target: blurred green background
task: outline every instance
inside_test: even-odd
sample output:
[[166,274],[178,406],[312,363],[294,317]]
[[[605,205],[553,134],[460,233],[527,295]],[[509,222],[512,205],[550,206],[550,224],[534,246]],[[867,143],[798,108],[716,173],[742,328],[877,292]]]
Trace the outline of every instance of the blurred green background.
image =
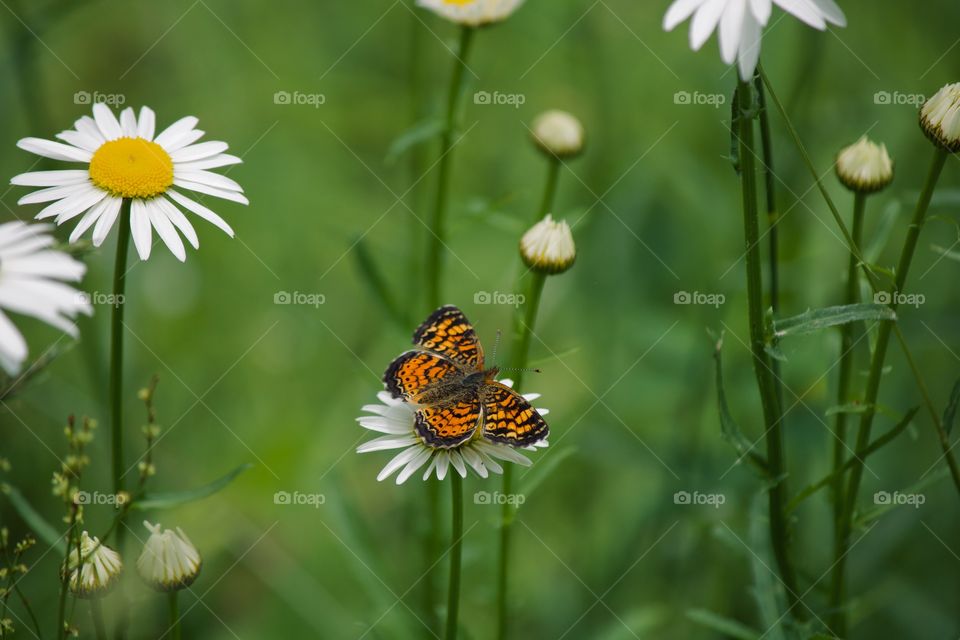
[[[390,453],[354,454],[366,435],[353,420],[381,387],[379,375],[427,312],[418,260],[423,254],[433,173],[403,198],[416,215],[397,202],[437,153],[435,143],[392,158],[390,145],[417,120],[439,111],[449,74],[456,29],[402,0],[357,3],[232,0],[115,1],[8,0],[2,3],[0,177],[28,171],[35,158],[14,146],[21,136],[50,137],[90,110],[76,92],[122,96],[125,106],[151,105],[161,125],[195,114],[209,139],[226,140],[245,161],[227,172],[247,189],[250,207],[206,199],[238,232],[233,240],[199,221],[201,248],[180,265],[162,246],[129,273],[127,319],[128,459],[139,454],[143,410],[134,393],[157,372],[159,421],[167,430],[156,451],[157,490],[202,485],[245,461],[256,466],[214,497],[151,518],[184,528],[204,555],[202,576],[182,598],[185,638],[430,638],[422,624],[427,490],[417,476],[401,487],[374,479]],[[761,436],[758,397],[748,355],[738,183],[729,161],[729,96],[736,76],[720,62],[714,38],[697,54],[687,48],[687,24],[668,34],[660,26],[668,1],[528,2],[508,23],[480,32],[470,67],[462,144],[456,149],[444,298],[464,309],[490,350],[498,328],[510,333],[513,306],[477,304],[479,292],[518,293],[518,238],[536,211],[546,170],[526,131],[538,111],[558,107],[579,115],[588,130],[588,151],[563,172],[555,215],[573,223],[579,258],[571,272],[548,280],[531,357],[544,372],[527,380],[550,410],[551,446],[517,477],[528,497],[515,526],[511,597],[515,638],[726,638],[693,620],[690,610],[710,610],[762,632],[780,615],[769,611],[777,582],[768,570],[761,482],[720,438],[709,330],[726,330],[725,364],[730,404],[748,437]],[[893,236],[879,262],[893,264],[930,154],[910,99],[958,79],[960,6],[947,0],[916,2],[842,2],[849,28],[818,34],[776,9],[762,47],[764,64],[845,215],[852,201],[828,172],[836,151],[865,133],[887,144],[898,165],[895,186],[869,201],[868,235],[894,216]],[[960,582],[959,501],[948,480],[925,487],[926,504],[893,510],[856,546],[850,563],[856,637],[956,638]],[[7,477],[53,522],[62,516],[48,484],[65,445],[61,427],[69,413],[101,419],[87,487],[105,490],[109,483],[105,370],[109,307],[99,307],[76,343],[0,413],[0,453],[14,465]],[[826,208],[775,116],[785,314],[839,302],[847,256]],[[959,370],[956,279],[960,265],[931,249],[955,244],[960,164],[950,161],[910,280],[927,304],[902,313],[902,324],[938,406],[944,406]],[[787,456],[794,491],[826,473],[832,442],[824,412],[833,402],[839,335],[824,333],[787,342]],[[468,480],[462,637],[492,638],[498,509],[472,502],[474,491],[499,489],[499,480]],[[913,429],[870,460],[860,499],[870,507],[875,490],[901,490],[932,471],[941,453],[928,418],[922,414]],[[827,495],[821,492],[796,512],[796,556],[813,601],[821,603],[832,542]],[[54,611],[58,560],[40,545],[24,587],[40,611]],[[165,603],[132,579],[134,637],[156,637],[165,627]],[[892,349],[881,402],[901,412],[920,402],[900,351]],[[375,260],[408,320],[391,318],[362,273],[358,248]],[[115,232],[103,247],[87,256],[86,291],[109,292]],[[60,337],[55,331],[18,317],[36,356]],[[320,508],[273,504],[277,491],[324,494]],[[4,218],[30,219],[36,208],[15,205],[24,189],[3,189]],[[473,104],[475,90],[523,95],[520,107]],[[677,491],[724,495],[720,508],[674,504]],[[675,305],[678,291],[723,294],[720,307]],[[324,305],[275,305],[277,292],[322,293]],[[282,91],[324,96],[320,106],[275,103]],[[722,96],[726,105],[677,104],[677,92]],[[112,516],[109,506],[87,511],[91,531],[101,531]],[[3,500],[2,523],[21,535],[25,525]],[[75,618],[90,635],[85,606]]]

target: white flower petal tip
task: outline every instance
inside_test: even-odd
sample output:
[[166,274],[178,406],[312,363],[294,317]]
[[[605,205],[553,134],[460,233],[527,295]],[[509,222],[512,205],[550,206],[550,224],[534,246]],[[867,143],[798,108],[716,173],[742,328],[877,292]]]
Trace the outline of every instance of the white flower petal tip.
[[[361,427],[379,433],[384,434],[357,447],[357,453],[390,450],[401,450],[381,469],[376,480],[381,483],[396,474],[395,483],[401,485],[416,474],[425,481],[433,477],[443,481],[451,468],[461,477],[466,478],[470,469],[480,478],[487,478],[491,473],[502,474],[501,461],[530,467],[532,461],[512,446],[487,441],[482,435],[474,438],[457,447],[448,449],[429,447],[416,433],[415,423],[418,406],[392,397],[388,392],[381,392],[377,395],[381,404],[364,406],[362,410],[370,415],[359,416],[357,420]],[[528,451],[534,451],[547,445],[545,439],[523,448]],[[501,384],[512,386],[511,380],[500,380]],[[425,467],[425,472],[418,474]]]
[[240,163],[242,159],[225,153],[229,145],[217,141],[197,142],[204,134],[196,128],[198,120],[191,116],[179,119],[155,137],[155,114],[148,107],[141,108],[138,117],[132,108],[124,109],[118,119],[107,105],[100,103],[93,106],[93,117],[85,116],[76,121],[75,128],[56,135],[60,142],[25,137],[16,143],[18,147],[36,155],[66,162],[85,163],[84,169],[30,172],[16,176],[10,182],[14,185],[42,188],[20,199],[21,204],[50,203],[36,215],[38,219],[53,218],[57,225],[79,218],[70,241],[76,241],[88,230],[93,229],[93,245],[99,247],[119,216],[124,200],[131,203],[131,225],[138,254],[144,261],[150,257],[153,230],[178,260],[185,261],[186,253],[183,238],[196,250],[200,239],[180,207],[213,224],[233,238],[235,232],[222,218],[205,206],[173,190],[173,186],[245,205],[250,204],[241,186],[232,179],[209,170]]
[[147,585],[158,591],[174,591],[186,588],[192,584],[200,573],[202,562],[200,554],[181,528],[174,530],[162,528],[145,521],[144,526],[151,533],[137,562],[138,573]]
[[27,344],[21,333],[5,313],[10,312],[36,318],[72,336],[76,336],[78,332],[73,320],[80,314],[91,315],[93,310],[87,295],[65,283],[81,281],[87,266],[65,253],[51,248],[56,241],[49,233],[51,226],[14,221],[0,224],[0,366],[11,376],[19,372],[28,354]]
[[932,97],[925,102],[921,109],[920,116],[921,127],[929,139],[935,144],[952,153],[960,153],[960,83],[953,83],[943,87]]
[[569,269],[576,260],[576,249],[570,228],[565,221],[554,221],[549,213],[545,218],[536,224],[523,235],[520,244],[520,248],[522,259],[529,268],[535,271],[546,274],[559,274]]
[[79,545],[73,547],[61,568],[62,575],[66,578],[68,587],[72,593],[81,598],[92,598],[104,595],[116,584],[123,569],[123,563],[118,553],[100,542],[98,538],[89,536],[88,531],[82,531]]
[[524,0],[417,0],[418,6],[425,8],[452,22],[472,27],[480,27],[497,23],[506,20],[523,4]]
[[834,0],[675,0],[668,9],[663,20],[663,29],[669,31],[691,17],[690,46],[695,51],[699,50],[714,31],[718,30],[722,58],[728,65],[736,62],[741,80],[748,81],[753,77],[759,60],[762,31],[769,21],[773,3],[810,26],[824,31],[829,23],[842,27],[846,27],[846,17]]
[[845,148],[839,152],[836,163],[836,174],[841,183],[852,191],[862,193],[873,193],[881,190],[892,182],[894,175],[894,166],[885,146],[876,144],[863,135],[859,141]]
[[532,124],[532,138],[537,147],[549,156],[554,156],[561,159],[573,158],[583,151],[585,140],[585,133],[582,123],[573,115],[564,111],[556,110],[550,110],[539,115]]

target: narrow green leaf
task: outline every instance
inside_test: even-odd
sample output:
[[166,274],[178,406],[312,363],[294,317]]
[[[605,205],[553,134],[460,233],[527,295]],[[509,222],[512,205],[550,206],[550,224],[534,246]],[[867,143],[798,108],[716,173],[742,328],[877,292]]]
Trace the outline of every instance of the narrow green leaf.
[[860,414],[865,413],[872,405],[856,402],[839,405],[829,407],[825,412],[825,417],[831,417],[840,414]]
[[956,261],[960,262],[960,252],[955,251],[941,246],[940,245],[932,244],[931,249],[936,253],[946,258]]
[[704,609],[688,609],[685,614],[687,618],[700,625],[731,638],[735,638],[739,640],[757,640],[761,636],[760,632],[749,627],[740,622],[720,615]]
[[0,492],[8,497],[15,510],[38,538],[50,546],[55,547],[65,552],[65,546],[63,542],[64,534],[60,532],[42,516],[16,488],[10,485],[3,484]]
[[952,391],[949,402],[944,412],[942,423],[945,431],[949,436],[953,429],[956,415],[960,401],[960,379],[955,384]]
[[[787,505],[786,510],[789,513],[796,509],[802,501],[833,482],[839,476],[846,472],[857,461],[857,457],[851,456],[840,469],[829,474],[817,482],[808,486],[794,497]],[[901,421],[883,435],[871,442],[860,457],[865,460],[872,454],[891,442],[905,430],[912,422],[920,407],[914,407],[903,417]]]
[[734,448],[737,452],[739,460],[746,459],[759,469],[764,476],[768,476],[768,466],[764,457],[754,451],[753,444],[744,436],[735,420],[732,416],[727,401],[722,372],[722,353],[723,339],[722,334],[716,342],[714,354],[716,373],[716,384],[718,399],[718,406],[722,435]]
[[855,322],[866,321],[896,320],[896,313],[886,305],[869,303],[838,306],[810,310],[802,314],[774,322],[774,337],[781,338],[788,336],[808,334],[823,329]]
[[199,500],[210,496],[225,488],[239,475],[255,465],[247,463],[239,466],[223,476],[208,484],[192,489],[182,491],[155,493],[146,494],[132,503],[130,508],[139,510],[160,509],[168,509]]
[[437,118],[431,118],[415,124],[401,134],[391,143],[385,159],[388,164],[394,162],[401,156],[412,148],[435,139],[444,131],[445,125],[444,120]]

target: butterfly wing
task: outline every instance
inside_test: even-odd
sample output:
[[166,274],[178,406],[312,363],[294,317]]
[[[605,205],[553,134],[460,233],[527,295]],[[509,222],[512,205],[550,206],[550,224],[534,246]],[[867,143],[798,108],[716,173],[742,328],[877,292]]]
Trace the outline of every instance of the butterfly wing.
[[445,377],[459,374],[459,369],[456,364],[447,358],[437,354],[424,351],[408,351],[397,357],[388,367],[382,379],[387,389],[393,397],[415,402],[420,395],[429,387]]
[[423,407],[417,411],[415,422],[416,432],[428,446],[440,448],[452,448],[460,445],[471,438],[482,421],[481,409],[478,394],[471,394],[444,405]]
[[519,394],[507,386],[494,381],[485,385],[482,392],[483,420],[483,435],[488,441],[518,447],[527,447],[548,437],[549,431],[548,425],[536,410]]
[[474,370],[482,370],[484,365],[484,354],[473,326],[457,307],[448,305],[439,308],[415,331],[413,340],[415,345],[447,357]]

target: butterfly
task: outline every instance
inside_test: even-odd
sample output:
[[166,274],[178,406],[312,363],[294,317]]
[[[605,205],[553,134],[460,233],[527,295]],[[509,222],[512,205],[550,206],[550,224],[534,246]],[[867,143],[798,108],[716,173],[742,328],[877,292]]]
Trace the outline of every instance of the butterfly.
[[483,350],[473,326],[458,307],[447,305],[435,310],[413,334],[413,343],[418,348],[401,354],[388,367],[383,378],[387,391],[394,397],[419,406],[415,416],[415,432],[429,447],[449,449],[457,447],[480,436],[490,442],[517,447],[529,446],[546,438],[550,430],[543,418],[521,395],[495,379],[500,370],[496,366],[485,370]]

